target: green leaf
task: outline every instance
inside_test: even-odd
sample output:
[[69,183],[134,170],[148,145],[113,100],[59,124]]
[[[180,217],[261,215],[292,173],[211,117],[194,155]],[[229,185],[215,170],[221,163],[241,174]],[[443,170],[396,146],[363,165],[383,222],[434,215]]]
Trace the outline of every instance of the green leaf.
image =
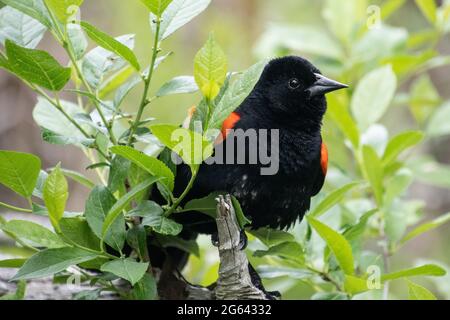
[[145,201],[136,208],[130,212],[130,216],[138,216],[143,218],[141,223],[142,225],[151,227],[155,231],[160,234],[167,235],[178,235],[182,230],[183,226],[180,224],[164,216],[164,210],[156,203],[152,201]]
[[49,213],[49,217],[52,224],[55,229],[59,231],[59,222],[63,216],[67,201],[68,197],[68,185],[66,180],[58,165],[51,173],[46,180],[44,185],[43,196],[44,201]]
[[0,268],[21,268],[23,265],[27,260],[28,259],[8,259],[6,260],[0,260]]
[[77,61],[81,60],[86,52],[86,51],[88,47],[88,42],[85,35],[82,30],[82,29],[79,24],[75,24],[71,23],[72,24],[67,25],[67,31],[68,39],[70,43],[73,48],[74,54]]
[[[69,121],[65,115],[56,109],[52,104],[40,96],[33,112],[33,117],[35,121],[40,127],[45,129],[62,139],[68,139],[80,146],[84,142],[89,145],[89,141],[77,127]],[[82,109],[77,105],[68,101],[60,100],[63,111],[73,118],[83,113]],[[83,129],[89,132],[89,127],[86,125],[80,124]]]
[[109,211],[105,219],[102,229],[102,237],[104,240],[108,231],[111,227],[116,219],[120,216],[122,212],[129,204],[141,191],[146,189],[153,184],[161,179],[157,177],[153,177],[138,185],[131,190],[114,204]]
[[132,77],[126,82],[117,89],[114,99],[114,109],[118,109],[127,96],[137,85],[141,83],[142,79],[142,78],[138,76],[133,76],[135,77]]
[[142,3],[153,13],[157,16],[161,16],[162,14],[166,9],[172,1],[173,0],[141,0]]
[[299,264],[304,264],[305,260],[304,251],[302,247],[299,243],[295,242],[284,242],[282,243],[271,247],[267,250],[259,250],[255,251],[253,255],[256,257],[276,256],[287,259],[295,262]]
[[214,36],[211,33],[206,43],[200,50],[195,57],[194,62],[194,74],[195,80],[200,90],[207,99],[212,100],[219,94],[221,86],[224,84],[227,74],[228,63],[225,54],[215,40]]
[[434,294],[424,287],[414,283],[410,281],[408,281],[408,286],[409,300],[437,300],[437,298],[433,295]]
[[100,293],[101,295],[102,288],[100,288],[98,289],[81,291],[73,295],[73,300],[92,301],[98,300],[100,297]]
[[[165,39],[171,35],[180,28],[184,25],[188,23],[198,15],[206,9],[211,2],[211,0],[173,0],[167,8],[162,15],[162,20],[160,28],[160,41]],[[153,21],[155,17],[151,16],[151,21]],[[151,23],[152,27],[154,26],[154,23]]]
[[6,6],[0,9],[0,43],[4,45],[7,38],[8,39],[23,47],[34,49],[42,39],[47,29],[43,24],[27,15],[9,6]]
[[313,218],[308,216],[307,219],[309,223],[319,235],[326,243],[335,256],[343,272],[347,275],[354,275],[354,261],[351,247],[347,240],[343,236],[332,229],[326,225],[317,220]]
[[67,239],[71,241],[84,248],[95,250],[100,250],[100,242],[98,237],[93,233],[88,224],[86,220],[79,218],[63,218],[60,222],[60,226],[62,234],[64,235],[64,239]]
[[211,156],[213,151],[213,146],[205,137],[195,132],[173,125],[158,124],[150,126],[152,133],[166,146],[181,157],[186,164],[191,165],[200,165],[203,161]]
[[128,245],[136,252],[138,256],[141,260],[145,260],[145,257],[148,257],[147,234],[145,227],[142,225],[136,225],[138,226],[134,226],[127,231],[127,237],[126,237]]
[[283,231],[279,230],[275,230],[267,228],[261,228],[257,230],[248,230],[247,232],[259,239],[262,243],[269,247],[275,246],[286,242],[295,242],[295,237],[290,233]]
[[433,25],[436,23],[437,17],[437,8],[436,4],[434,0],[415,0],[415,2],[429,22]]
[[147,216],[142,220],[142,225],[151,227],[154,231],[160,234],[165,235],[171,235],[176,236],[182,231],[183,227],[182,225],[169,218],[167,218],[162,215],[157,216],[156,214],[151,216]]
[[365,129],[374,123],[380,120],[387,110],[394,96],[397,86],[397,80],[391,66],[388,65],[375,70],[364,76],[357,86],[351,102],[351,110],[360,128]]
[[361,216],[357,224],[345,230],[344,234],[343,234],[347,240],[352,241],[357,240],[366,230],[367,224],[369,220],[374,214],[378,212],[378,211],[379,210],[375,209],[367,212]]
[[402,152],[411,147],[418,144],[423,140],[424,136],[423,132],[417,131],[409,131],[400,134],[396,136],[391,140],[386,148],[384,155],[382,159],[383,165],[385,167],[393,162],[397,160],[397,158]]
[[132,259],[119,259],[105,263],[101,268],[101,271],[105,272],[109,272],[117,276],[130,282],[134,286],[138,281],[142,279],[147,270],[149,266],[149,263],[140,263],[136,262]]
[[450,213],[449,213],[442,215],[435,219],[431,221],[424,223],[419,226],[415,228],[402,238],[401,242],[399,243],[402,245],[411,240],[425,233],[435,229],[449,222],[450,222]]
[[155,279],[151,274],[147,273],[146,273],[140,281],[135,284],[137,285],[135,285],[130,293],[131,295],[131,299],[136,300],[155,300],[157,297],[157,285]]
[[121,57],[130,63],[136,70],[140,71],[140,66],[136,57],[132,50],[125,45],[115,39],[107,34],[97,29],[93,26],[86,22],[82,21],[80,24],[90,38],[94,41],[101,47],[107,50],[112,52]]
[[364,162],[365,172],[370,183],[378,205],[381,206],[383,199],[383,174],[384,176],[383,167],[381,161],[378,156],[375,150],[371,147],[366,145],[367,146],[363,146],[363,156]]
[[341,202],[346,194],[357,186],[361,186],[361,182],[353,182],[333,191],[323,200],[310,212],[309,216],[317,218],[324,214],[330,209],[337,204]]
[[173,190],[174,186],[174,176],[171,170],[163,163],[159,160],[155,158],[148,156],[141,152],[130,147],[124,146],[115,146],[110,149],[113,154],[119,155],[131,161],[154,176],[157,176],[162,178],[161,182],[171,191]]
[[195,199],[190,201],[185,205],[183,209],[186,211],[186,210],[190,210],[200,212],[205,214],[209,216],[214,219],[216,219],[217,213],[217,200],[216,200],[219,195],[219,193],[213,193],[203,198],[197,199]]
[[349,275],[345,275],[344,286],[346,292],[352,295],[354,295],[365,292],[370,290],[367,285],[367,281],[366,279],[362,279],[354,276]]
[[[85,215],[88,223],[91,229],[98,238],[102,239],[102,230],[105,219],[108,213],[116,202],[115,198],[107,188],[102,186],[98,186],[93,189],[86,202]],[[125,220],[123,216],[118,216],[112,225],[105,238],[104,237],[106,243],[117,251],[122,249],[125,242],[126,233],[125,226]]]
[[5,4],[33,18],[49,28],[51,28],[52,24],[47,10],[42,0],[0,0]]
[[42,139],[46,142],[50,144],[59,145],[81,145],[85,147],[93,147],[95,143],[95,139],[89,139],[84,137],[80,137],[66,136],[53,132],[47,129],[43,128],[42,131]]
[[348,100],[346,95],[335,94],[328,96],[328,109],[327,111],[333,121],[337,124],[339,128],[351,142],[354,148],[357,149],[359,145],[360,141],[360,135],[359,130],[355,122],[351,116],[348,110]]
[[237,198],[233,196],[231,196],[232,203],[235,210],[236,217],[240,227],[242,228],[240,229],[244,229],[246,225],[248,225],[252,223],[252,221],[248,219],[243,211],[241,206]]
[[438,137],[443,136],[450,135],[450,124],[448,120],[450,116],[450,102],[447,102],[442,106],[438,108],[436,112],[434,112],[429,121],[427,125],[427,134],[433,137]]
[[59,248],[67,246],[58,236],[46,228],[40,225],[30,221],[22,220],[10,220],[0,228],[5,232],[11,233],[31,246],[36,247],[55,248]]
[[436,265],[429,264],[414,268],[408,269],[383,275],[381,280],[384,282],[387,281],[417,276],[442,276],[446,275],[446,271],[442,268]]
[[348,44],[356,37],[355,34],[361,22],[367,18],[366,12],[368,5],[367,1],[363,0],[350,0],[340,3],[333,0],[327,0],[324,4],[324,8],[322,14],[328,25],[330,31],[334,33],[341,42]]
[[[127,62],[119,56],[114,53],[101,47],[96,47],[87,53],[82,60],[82,71],[89,84],[96,90],[100,90],[103,84],[108,82],[110,75],[115,72],[119,72],[127,68]],[[117,37],[114,39],[131,49],[133,49],[135,41],[135,35],[130,34]],[[110,76],[114,78],[114,75]]]
[[11,280],[16,280],[41,278],[53,275],[62,271],[73,265],[76,265],[96,258],[95,254],[77,248],[65,247],[66,248],[53,249],[49,249],[39,252],[31,257]]
[[429,75],[425,74],[416,80],[411,87],[410,100],[409,104],[411,112],[418,123],[422,125],[436,110],[442,102],[442,100]]
[[172,79],[161,87],[156,94],[157,97],[161,97],[170,95],[179,94],[193,93],[198,91],[198,87],[196,83],[194,78],[190,76],[180,76]]
[[0,150],[0,183],[23,197],[29,198],[32,194],[36,185],[41,166],[41,162],[39,158],[33,155],[29,154],[10,151],[4,151]]
[[79,8],[84,1],[85,0],[44,0],[50,10],[55,14],[59,21],[63,22],[61,23],[66,23],[69,18],[70,17],[74,15],[79,9]]
[[111,192],[113,193],[124,188],[125,188],[125,181],[128,175],[130,169],[131,163],[130,161],[119,156],[116,156],[112,161],[108,181],[108,186]]
[[5,44],[9,68],[19,77],[26,81],[37,85],[52,91],[59,91],[64,88],[71,76],[71,68],[63,68],[51,55],[44,51],[24,48],[15,44],[8,39]]
[[72,170],[64,169],[60,168],[62,169],[60,169],[64,176],[71,179],[76,182],[90,189],[92,189],[95,187],[95,183],[91,181],[91,180],[80,173]]
[[209,129],[221,129],[224,120],[245,100],[254,88],[262,73],[262,72],[266,65],[267,61],[261,61],[242,73],[230,86],[212,113],[209,125]]

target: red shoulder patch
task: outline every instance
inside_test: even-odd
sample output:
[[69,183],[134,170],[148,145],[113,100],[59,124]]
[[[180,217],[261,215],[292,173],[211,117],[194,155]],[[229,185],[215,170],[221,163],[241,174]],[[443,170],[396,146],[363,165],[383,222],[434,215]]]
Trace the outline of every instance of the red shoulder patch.
[[223,140],[226,138],[229,132],[227,131],[233,129],[235,125],[240,119],[241,118],[239,114],[236,112],[232,112],[228,117],[223,123],[222,128],[222,136]]
[[325,143],[322,143],[321,150],[321,166],[323,174],[326,176],[328,169],[328,149]]

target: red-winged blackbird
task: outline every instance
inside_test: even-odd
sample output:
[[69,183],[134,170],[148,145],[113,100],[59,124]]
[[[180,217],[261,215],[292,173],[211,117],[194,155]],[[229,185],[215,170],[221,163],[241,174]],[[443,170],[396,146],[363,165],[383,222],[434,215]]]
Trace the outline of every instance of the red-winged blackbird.
[[[224,144],[232,135],[226,136],[226,129],[260,130],[267,129],[269,143],[272,129],[279,129],[279,146],[267,143],[269,154],[278,153],[278,171],[271,175],[262,175],[260,170],[268,164],[237,164],[237,154],[245,150],[245,160],[249,161],[252,142],[248,139],[244,145],[237,145],[233,156],[234,164],[202,164],[196,181],[185,201],[204,197],[216,191],[226,192],[235,196],[239,201],[246,216],[252,220],[251,228],[267,227],[282,229],[287,228],[303,217],[310,206],[310,199],[321,191],[327,171],[328,157],[327,149],[322,140],[321,133],[322,120],[327,108],[325,94],[348,86],[322,76],[319,70],[305,59],[293,55],[273,60],[267,65],[254,89],[245,101],[225,121],[223,126]],[[202,233],[214,233],[216,229],[214,221],[203,214],[184,214],[176,215],[176,219],[184,225],[186,229]],[[185,188],[191,175],[189,167],[183,164],[177,167],[175,196],[179,196]],[[227,158],[225,151],[223,158]]]
[[[214,192],[230,193],[238,199],[245,215],[252,220],[251,228],[267,227],[281,229],[291,226],[309,210],[311,198],[319,193],[324,183],[328,162],[328,153],[321,136],[322,120],[327,108],[325,94],[348,86],[322,76],[319,70],[306,60],[300,57],[290,56],[273,60],[269,62],[252,92],[238,108],[223,122],[223,140],[218,146],[226,144],[231,135],[226,135],[228,129],[256,130],[263,129],[269,130],[278,128],[279,136],[279,145],[274,147],[268,144],[269,154],[278,153],[278,171],[272,175],[261,175],[261,168],[268,166],[260,163],[254,164],[237,164],[236,157],[244,149],[245,159],[249,160],[249,150],[253,142],[248,141],[243,145],[237,145],[233,156],[234,164],[202,164],[194,185],[182,205],[190,200],[205,197]],[[178,236],[185,239],[195,239],[198,233],[218,235],[215,220],[197,211],[172,215],[175,220],[183,225],[183,232]],[[168,258],[180,271],[187,260],[187,255],[179,249],[169,248],[163,253],[151,244],[150,253],[153,266],[158,266]],[[186,164],[177,165],[174,197],[180,196],[185,189],[191,177],[190,169]],[[153,200],[164,202],[159,194],[153,194]],[[254,273],[254,283],[260,283],[259,277]],[[243,247],[247,238],[243,237]],[[225,161],[227,152],[224,152]]]

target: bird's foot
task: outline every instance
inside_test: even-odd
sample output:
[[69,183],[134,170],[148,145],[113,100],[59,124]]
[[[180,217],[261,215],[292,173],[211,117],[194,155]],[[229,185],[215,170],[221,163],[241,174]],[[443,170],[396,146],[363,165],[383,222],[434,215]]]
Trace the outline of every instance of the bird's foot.
[[[241,250],[245,250],[246,249],[248,244],[248,240],[245,230],[241,230],[240,235],[239,249]],[[214,232],[211,236],[211,242],[213,246],[218,247],[219,245],[219,239],[218,232]]]

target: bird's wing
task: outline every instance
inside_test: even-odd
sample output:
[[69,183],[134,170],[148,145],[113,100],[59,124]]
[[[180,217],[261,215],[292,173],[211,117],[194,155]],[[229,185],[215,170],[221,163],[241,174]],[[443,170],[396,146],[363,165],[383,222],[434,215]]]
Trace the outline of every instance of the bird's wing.
[[321,148],[320,159],[320,168],[317,173],[316,179],[312,189],[312,196],[314,196],[318,194],[322,188],[324,184],[328,169],[328,149],[325,143],[322,142]]

